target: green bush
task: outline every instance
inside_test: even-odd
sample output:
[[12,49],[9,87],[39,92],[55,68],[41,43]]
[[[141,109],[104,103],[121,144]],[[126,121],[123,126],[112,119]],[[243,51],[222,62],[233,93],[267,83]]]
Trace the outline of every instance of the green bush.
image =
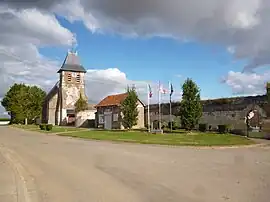
[[51,131],[53,127],[53,125],[51,124],[46,124],[46,131]]
[[39,126],[41,130],[45,130],[46,128],[46,124],[40,124]]
[[207,124],[199,124],[199,131],[202,132],[206,132],[207,130]]
[[229,125],[218,125],[218,132],[222,134],[230,132],[229,131]]
[[170,130],[171,126],[173,130],[176,130],[177,129],[176,122],[172,121],[173,122],[168,122],[168,127]]

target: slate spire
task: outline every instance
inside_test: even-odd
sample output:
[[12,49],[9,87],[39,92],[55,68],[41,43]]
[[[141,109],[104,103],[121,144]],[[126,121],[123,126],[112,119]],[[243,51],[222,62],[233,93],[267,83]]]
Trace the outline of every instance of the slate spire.
[[78,54],[73,50],[68,52],[64,61],[61,67],[57,73],[59,73],[63,71],[80,72],[86,73],[86,71],[84,67],[80,64],[80,60]]

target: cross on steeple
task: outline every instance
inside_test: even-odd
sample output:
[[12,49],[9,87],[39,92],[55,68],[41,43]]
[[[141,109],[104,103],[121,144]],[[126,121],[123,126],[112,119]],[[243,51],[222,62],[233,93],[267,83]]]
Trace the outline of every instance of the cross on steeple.
[[75,33],[72,38],[71,45],[72,43],[71,47],[71,51],[69,52],[73,53],[77,53],[76,49],[77,45]]

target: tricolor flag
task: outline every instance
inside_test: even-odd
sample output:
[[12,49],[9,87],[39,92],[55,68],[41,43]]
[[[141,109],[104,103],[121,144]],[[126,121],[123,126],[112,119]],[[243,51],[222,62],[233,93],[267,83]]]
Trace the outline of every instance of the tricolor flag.
[[148,83],[148,88],[149,96],[148,94],[149,98],[152,98],[153,95],[152,90],[150,85]]

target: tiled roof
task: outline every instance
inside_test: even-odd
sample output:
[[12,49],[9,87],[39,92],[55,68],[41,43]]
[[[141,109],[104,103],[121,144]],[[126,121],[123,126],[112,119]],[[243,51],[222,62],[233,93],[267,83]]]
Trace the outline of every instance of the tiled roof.
[[122,101],[124,101],[128,94],[126,93],[121,93],[123,94],[110,95],[103,99],[100,103],[95,106],[97,107],[113,106],[120,106]]
[[61,67],[58,72],[59,73],[63,71],[81,72],[87,73],[86,72],[86,71],[82,65],[81,66],[79,58],[77,54],[77,53],[72,52],[68,52],[68,53],[64,61],[62,66]]

